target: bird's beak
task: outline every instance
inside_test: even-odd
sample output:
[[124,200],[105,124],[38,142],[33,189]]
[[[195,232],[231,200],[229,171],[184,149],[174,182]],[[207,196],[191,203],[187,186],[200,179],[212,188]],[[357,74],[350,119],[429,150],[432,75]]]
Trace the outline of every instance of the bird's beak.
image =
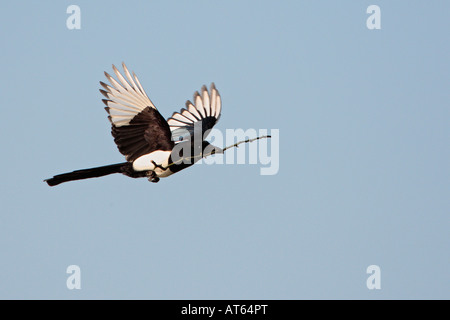
[[224,154],[224,152],[222,148],[215,146],[213,146],[214,148],[211,153],[212,154]]

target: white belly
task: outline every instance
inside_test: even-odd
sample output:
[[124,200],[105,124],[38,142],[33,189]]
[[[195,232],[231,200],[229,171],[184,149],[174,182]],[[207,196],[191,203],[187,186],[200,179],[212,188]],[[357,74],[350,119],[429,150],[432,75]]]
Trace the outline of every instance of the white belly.
[[136,171],[148,171],[150,170],[155,172],[158,177],[166,177],[172,174],[171,169],[162,170],[161,168],[155,167],[152,161],[161,166],[165,168],[168,166],[169,158],[171,151],[154,151],[154,152],[144,155],[136,159],[133,163],[133,169]]

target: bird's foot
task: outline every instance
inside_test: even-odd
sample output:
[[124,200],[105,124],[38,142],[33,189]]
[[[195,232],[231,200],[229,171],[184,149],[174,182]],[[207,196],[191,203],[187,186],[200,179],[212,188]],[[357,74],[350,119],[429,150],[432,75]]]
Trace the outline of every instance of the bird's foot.
[[147,173],[148,181],[150,182],[157,183],[160,179],[161,178],[157,177],[155,172],[153,171],[148,171]]

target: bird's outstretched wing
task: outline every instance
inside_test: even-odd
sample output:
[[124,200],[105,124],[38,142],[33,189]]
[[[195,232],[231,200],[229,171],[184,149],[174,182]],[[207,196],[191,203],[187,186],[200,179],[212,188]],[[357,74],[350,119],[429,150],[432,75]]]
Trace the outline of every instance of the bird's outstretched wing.
[[144,155],[156,150],[168,151],[173,148],[174,143],[171,139],[171,131],[168,124],[156,108],[148,97],[134,72],[132,76],[123,62],[125,78],[114,65],[112,66],[118,81],[105,72],[105,75],[111,85],[99,82],[104,89],[99,90],[107,99],[102,100],[106,105],[105,109],[109,114],[108,118],[112,125],[112,134],[120,152],[126,157],[127,161],[131,162]]
[[186,108],[182,108],[179,112],[174,112],[172,116],[167,121],[170,127],[172,134],[172,138],[175,142],[179,142],[181,140],[192,139],[197,132],[201,134],[201,139],[204,140],[208,134],[210,129],[218,122],[221,114],[221,98],[219,93],[214,84],[212,82],[209,93],[205,85],[202,87],[200,93],[195,91],[192,102],[188,100],[186,103]]

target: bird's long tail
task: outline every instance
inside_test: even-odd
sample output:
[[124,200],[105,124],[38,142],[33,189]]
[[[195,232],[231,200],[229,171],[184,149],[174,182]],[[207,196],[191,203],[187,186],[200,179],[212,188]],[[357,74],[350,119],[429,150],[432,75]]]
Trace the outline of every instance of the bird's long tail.
[[111,174],[118,173],[123,173],[123,167],[127,165],[127,161],[123,163],[121,163],[104,166],[86,169],[78,170],[71,172],[57,175],[51,178],[44,180],[49,186],[54,186],[64,182],[91,178],[100,177]]

